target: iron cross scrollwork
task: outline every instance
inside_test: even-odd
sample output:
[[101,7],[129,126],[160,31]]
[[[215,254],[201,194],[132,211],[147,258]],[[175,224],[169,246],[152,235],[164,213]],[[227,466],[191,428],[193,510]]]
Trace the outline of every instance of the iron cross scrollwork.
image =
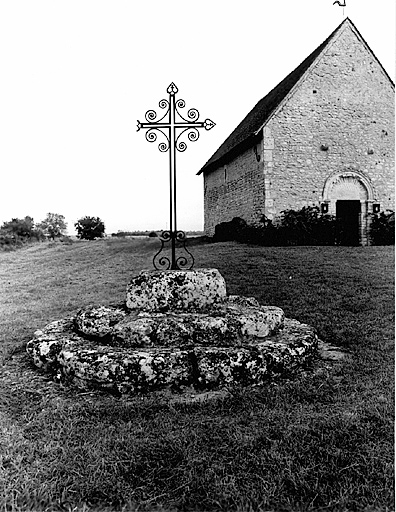
[[[186,236],[184,232],[177,229],[176,202],[176,151],[183,152],[187,149],[187,143],[182,138],[187,137],[188,141],[195,142],[199,137],[199,127],[209,130],[216,125],[209,118],[199,122],[199,111],[191,107],[184,115],[179,111],[185,107],[185,101],[181,99],[176,100],[177,86],[172,82],[167,89],[169,100],[163,99],[159,102],[159,107],[165,111],[161,118],[155,110],[148,110],[145,115],[146,122],[137,121],[137,131],[143,128],[147,130],[145,134],[146,140],[150,142],[156,142],[160,133],[163,140],[158,144],[158,149],[162,152],[169,152],[170,211],[170,229],[163,231],[160,237],[161,247],[153,259],[154,267],[158,270],[192,269],[194,263],[194,259],[191,253],[185,247]],[[171,259],[164,255],[160,256],[166,242],[171,242]],[[176,258],[176,242],[181,242],[187,255],[183,255]]]

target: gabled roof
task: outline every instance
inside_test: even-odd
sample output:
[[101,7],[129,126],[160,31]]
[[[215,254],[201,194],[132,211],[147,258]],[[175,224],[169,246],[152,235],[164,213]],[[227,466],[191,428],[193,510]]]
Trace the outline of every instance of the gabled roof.
[[[353,28],[372,54],[376,58],[372,51],[349,18],[346,18],[330,35],[324,42],[320,45],[293,71],[263,98],[254,107],[206,163],[197,174],[204,172],[208,172],[230,160],[247,148],[252,146],[260,140],[261,136],[261,129],[274,111],[280,104],[291,90],[298,82],[343,25],[349,23],[351,24]],[[393,85],[392,81],[380,63],[379,64]]]

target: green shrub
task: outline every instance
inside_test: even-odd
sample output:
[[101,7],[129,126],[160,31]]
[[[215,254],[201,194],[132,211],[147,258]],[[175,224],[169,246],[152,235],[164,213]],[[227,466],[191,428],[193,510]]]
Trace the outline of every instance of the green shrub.
[[215,226],[215,233],[214,237],[215,241],[231,241],[235,240],[240,241],[244,238],[246,229],[249,228],[245,220],[239,217],[234,217],[231,221],[227,222],[223,222]]
[[77,221],[74,225],[76,229],[77,233],[77,237],[81,239],[92,240],[104,237],[105,227],[104,223],[99,217],[95,217],[85,216]]
[[216,225],[215,230],[214,241],[236,241],[261,245],[268,246],[309,245],[335,245],[336,224],[336,220],[334,216],[328,215],[322,215],[318,207],[307,206],[299,210],[285,210],[281,212],[281,216],[273,222],[264,216],[261,220],[261,225],[257,226],[248,225],[244,219],[237,217],[228,222],[224,222]]
[[284,245],[334,245],[336,233],[336,217],[327,214],[322,215],[318,206],[306,206],[299,210],[285,210],[281,212],[281,216],[279,220],[280,239],[284,241]]
[[46,218],[40,223],[36,227],[36,231],[42,234],[46,239],[46,237],[50,239],[55,240],[55,238],[60,238],[65,232],[67,228],[67,224],[63,215],[54,213],[47,213]]
[[13,237],[22,239],[26,239],[31,237],[33,233],[34,229],[34,221],[32,217],[26,216],[24,219],[14,218],[7,222],[4,222],[1,228],[1,235],[8,237]]
[[17,242],[17,238],[14,236],[10,235],[0,234],[0,245],[1,249],[5,250],[9,250],[15,247]]
[[61,237],[67,226],[62,215],[49,213],[43,221],[35,225],[33,218],[27,215],[24,219],[12,218],[11,221],[4,222],[0,229],[0,246],[20,246],[28,242],[35,242],[42,241],[48,238],[52,238],[53,239]]
[[374,245],[394,245],[395,241],[395,215],[393,211],[387,210],[378,214],[373,214],[372,217],[370,232],[371,243]]

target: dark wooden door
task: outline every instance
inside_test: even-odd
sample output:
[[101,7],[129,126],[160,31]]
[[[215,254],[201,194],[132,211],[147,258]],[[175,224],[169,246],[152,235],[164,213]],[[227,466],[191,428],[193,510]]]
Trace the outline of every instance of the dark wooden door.
[[360,200],[338,200],[336,203],[337,231],[337,240],[339,245],[346,245],[355,246],[359,245],[360,240],[359,233],[359,220],[361,208]]

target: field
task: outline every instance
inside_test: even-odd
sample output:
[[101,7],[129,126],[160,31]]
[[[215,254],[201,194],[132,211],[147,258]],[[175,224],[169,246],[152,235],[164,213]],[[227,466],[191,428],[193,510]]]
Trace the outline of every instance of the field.
[[267,248],[228,243],[194,245],[193,249],[197,267],[217,267],[226,279],[229,293],[253,296],[263,303],[282,307],[288,316],[315,326],[321,338],[348,351],[348,359],[342,364],[318,362],[292,379],[279,380],[257,389],[232,389],[230,395],[202,402],[186,402],[152,396],[118,398],[100,393],[84,393],[51,382],[31,365],[23,349],[33,332],[50,321],[72,315],[83,305],[121,303],[128,280],[142,269],[151,267],[151,259],[158,245],[157,239],[135,240],[110,239],[87,242],[37,244],[0,255],[0,511],[221,511],[394,511],[393,466],[394,292],[393,247],[289,247]]

